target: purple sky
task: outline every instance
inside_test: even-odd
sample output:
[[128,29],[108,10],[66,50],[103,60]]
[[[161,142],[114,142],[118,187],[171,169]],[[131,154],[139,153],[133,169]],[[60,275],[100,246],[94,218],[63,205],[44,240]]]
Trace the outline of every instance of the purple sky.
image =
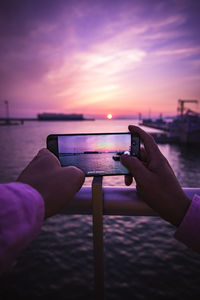
[[[4,99],[9,100],[11,115],[26,116],[34,116],[40,112],[54,112],[96,114],[128,115],[142,113],[147,115],[150,109],[152,113],[158,114],[162,111],[164,115],[176,113],[177,99],[200,99],[200,1],[190,0],[148,1],[116,1],[81,1],[47,0],[40,1],[18,0],[1,0],[0,7],[0,116],[5,115]],[[191,108],[198,109],[194,104]]]

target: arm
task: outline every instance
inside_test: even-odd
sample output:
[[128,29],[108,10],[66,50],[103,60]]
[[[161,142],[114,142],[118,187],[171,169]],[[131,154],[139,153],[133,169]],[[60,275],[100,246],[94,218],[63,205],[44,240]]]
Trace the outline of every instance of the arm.
[[[151,207],[164,219],[177,227],[184,228],[179,235],[178,233],[174,236],[181,240],[180,235],[182,236],[182,240],[184,240],[184,235],[183,231],[187,230],[185,226],[183,227],[181,223],[185,223],[184,218],[190,211],[188,209],[193,207],[193,203],[191,207],[191,200],[185,195],[172,169],[167,160],[160,151],[153,138],[139,127],[135,126],[129,126],[129,130],[132,132],[136,132],[139,134],[144,145],[144,149],[141,149],[141,160],[134,157],[123,155],[121,159],[122,164],[129,169],[131,176],[125,176],[125,183],[129,186],[132,182],[132,178],[135,177],[137,191],[142,200],[146,202]],[[200,227],[200,220],[195,224]],[[200,245],[200,234],[198,238]],[[187,238],[185,238],[185,242],[187,245]],[[187,246],[191,247],[190,242]],[[200,246],[197,251],[200,251]]]
[[40,230],[44,217],[44,202],[40,194],[34,189],[28,185],[20,183],[10,183],[8,184],[1,184],[0,187],[0,275],[11,268],[12,265],[16,258],[20,253],[31,241],[37,234]]
[[81,187],[84,181],[84,173],[80,170],[74,167],[61,167],[59,161],[51,152],[46,149],[42,149],[23,171],[18,178],[16,183],[4,184],[0,186],[0,270],[0,274],[8,270],[15,260],[18,254],[26,247],[39,231],[42,224],[43,219],[54,215],[60,211],[71,200]]
[[192,200],[192,202],[189,208],[186,213],[186,214],[181,223],[177,229],[174,236],[177,240],[183,243],[188,247],[197,252],[200,252],[200,237],[199,233],[200,225],[200,197],[199,195],[195,195]]

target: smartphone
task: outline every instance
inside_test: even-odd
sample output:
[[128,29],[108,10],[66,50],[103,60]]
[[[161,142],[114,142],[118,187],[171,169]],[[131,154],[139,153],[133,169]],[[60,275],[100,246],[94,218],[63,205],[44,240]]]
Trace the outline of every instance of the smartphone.
[[47,148],[57,156],[62,166],[75,166],[83,170],[87,177],[92,176],[124,175],[129,174],[129,172],[120,162],[120,156],[123,154],[128,154],[140,158],[140,138],[138,133],[128,133],[100,133],[78,134],[52,134],[47,137]]

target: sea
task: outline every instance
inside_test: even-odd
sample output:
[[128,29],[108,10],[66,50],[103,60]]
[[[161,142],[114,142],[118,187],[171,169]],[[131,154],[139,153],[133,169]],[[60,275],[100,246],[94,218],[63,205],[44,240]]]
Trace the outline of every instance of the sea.
[[[104,257],[105,279],[105,299],[109,300],[144,299],[200,299],[200,255],[194,252],[173,238],[175,228],[159,217],[109,216],[104,216],[103,220],[104,226]],[[93,243],[92,226],[92,215],[57,215],[46,220],[43,225],[39,234],[23,252],[18,258],[13,269],[0,280],[0,299],[46,299],[50,297],[57,299],[94,299]],[[0,126],[0,183],[14,182],[22,170],[37,153],[39,149],[46,147],[46,137],[50,134],[79,133],[128,132],[128,124],[138,124],[138,120],[94,120],[96,121],[54,122],[26,122],[22,125],[10,126]],[[182,187],[200,187],[200,148],[195,146],[183,146],[176,144],[162,144],[158,146],[170,163]],[[104,186],[124,186],[124,176],[105,176],[103,182]],[[93,178],[86,178],[84,185],[90,186]],[[155,129],[143,128],[149,132],[155,132]]]

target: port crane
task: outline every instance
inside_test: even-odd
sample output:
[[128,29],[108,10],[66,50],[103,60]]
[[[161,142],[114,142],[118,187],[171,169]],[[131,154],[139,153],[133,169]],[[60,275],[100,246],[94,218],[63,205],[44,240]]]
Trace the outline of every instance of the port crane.
[[177,111],[180,112],[181,115],[183,115],[185,109],[184,104],[184,103],[188,102],[186,103],[194,103],[198,104],[198,100],[185,100],[179,99],[178,102],[178,106]]

